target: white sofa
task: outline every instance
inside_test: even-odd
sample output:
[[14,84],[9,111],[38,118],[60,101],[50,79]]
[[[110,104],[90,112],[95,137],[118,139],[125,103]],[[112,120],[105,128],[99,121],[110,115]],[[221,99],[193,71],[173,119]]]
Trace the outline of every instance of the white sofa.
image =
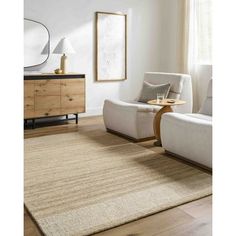
[[[129,101],[105,100],[103,110],[104,123],[108,131],[114,132],[130,138],[135,141],[139,141],[150,138],[154,138],[153,124],[153,120],[156,113],[162,107],[149,105],[145,103],[138,102],[137,100]],[[183,113],[192,112],[192,89],[191,76],[184,74],[164,73],[156,72],[146,72],[143,80],[153,84],[159,84],[170,83],[171,85],[170,92],[168,97],[173,98],[185,100],[187,103],[184,105],[174,107],[174,111]]]
[[183,157],[188,160],[202,165],[209,168],[212,168],[212,80],[209,82],[207,96],[199,112],[200,113],[185,114],[171,113],[167,113],[163,114],[161,121],[161,135],[162,145],[166,151],[177,155]]

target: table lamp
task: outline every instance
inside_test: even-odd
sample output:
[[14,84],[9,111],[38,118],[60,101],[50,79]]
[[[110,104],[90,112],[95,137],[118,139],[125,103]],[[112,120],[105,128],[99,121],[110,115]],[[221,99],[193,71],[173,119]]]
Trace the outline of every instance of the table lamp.
[[75,53],[75,51],[72,46],[70,42],[67,38],[65,38],[65,37],[61,39],[55,48],[53,52],[55,54],[63,54],[61,57],[60,69],[61,69],[63,74],[65,74],[67,69],[67,56],[65,54],[71,54]]

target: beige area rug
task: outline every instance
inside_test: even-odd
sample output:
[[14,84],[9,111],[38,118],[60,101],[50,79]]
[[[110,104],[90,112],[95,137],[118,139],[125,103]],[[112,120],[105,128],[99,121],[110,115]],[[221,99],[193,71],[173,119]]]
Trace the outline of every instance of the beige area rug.
[[61,236],[74,235],[86,235],[94,233],[176,206],[211,194],[211,176],[199,170],[144,148],[101,130],[94,130],[89,132],[78,132],[55,135],[33,138],[25,140],[25,205],[45,235]]

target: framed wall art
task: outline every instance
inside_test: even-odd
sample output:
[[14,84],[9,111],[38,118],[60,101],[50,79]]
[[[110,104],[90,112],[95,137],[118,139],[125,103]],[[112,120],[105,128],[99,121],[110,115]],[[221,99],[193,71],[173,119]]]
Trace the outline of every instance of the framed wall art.
[[127,79],[127,15],[125,14],[114,13],[102,12],[96,12],[96,81],[116,81],[123,80]]

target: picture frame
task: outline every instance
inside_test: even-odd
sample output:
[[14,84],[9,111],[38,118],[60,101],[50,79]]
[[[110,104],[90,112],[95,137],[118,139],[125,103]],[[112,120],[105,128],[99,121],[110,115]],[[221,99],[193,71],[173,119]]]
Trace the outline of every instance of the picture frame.
[[106,12],[96,12],[96,81],[101,82],[118,81],[127,80],[127,15],[125,14]]

